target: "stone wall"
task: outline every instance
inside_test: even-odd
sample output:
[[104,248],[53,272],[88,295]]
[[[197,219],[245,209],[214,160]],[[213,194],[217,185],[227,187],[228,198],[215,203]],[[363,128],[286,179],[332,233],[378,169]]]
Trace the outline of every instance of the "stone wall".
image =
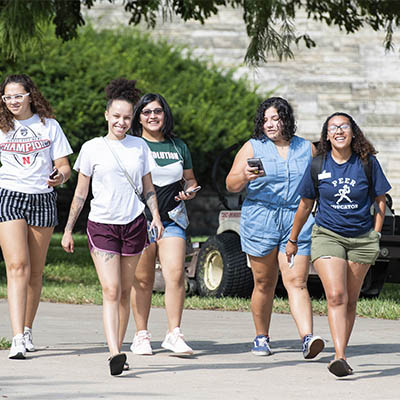
[[[193,50],[193,54],[211,61],[224,68],[237,67],[236,77],[247,76],[250,85],[256,87],[260,94],[267,95],[271,92],[288,99],[294,107],[298,123],[298,134],[311,140],[317,139],[323,122],[328,115],[336,111],[345,111],[352,115],[379,152],[378,158],[393,187],[391,193],[396,211],[400,214],[400,154],[398,134],[400,123],[400,80],[398,51],[385,54],[383,46],[384,32],[377,33],[369,29],[364,29],[360,32],[352,35],[347,35],[335,27],[329,27],[301,16],[296,19],[296,29],[300,32],[308,32],[318,45],[315,49],[308,49],[301,45],[295,52],[295,59],[282,62],[273,59],[255,70],[245,65],[243,61],[248,42],[240,9],[221,8],[219,15],[211,18],[203,25],[197,22],[184,22],[176,18],[163,23],[161,19],[155,30],[149,32],[156,37],[166,39],[173,43],[186,44]],[[129,18],[121,6],[102,2],[88,13],[99,26],[108,27],[126,25]],[[214,209],[218,203],[216,198],[200,202],[196,206]],[[141,30],[148,31],[143,24]]]

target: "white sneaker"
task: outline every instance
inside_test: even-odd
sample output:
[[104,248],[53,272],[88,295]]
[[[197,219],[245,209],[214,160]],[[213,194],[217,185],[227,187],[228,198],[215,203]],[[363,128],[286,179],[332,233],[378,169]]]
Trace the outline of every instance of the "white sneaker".
[[173,351],[174,353],[183,354],[189,354],[189,355],[193,354],[193,349],[188,346],[184,340],[184,337],[179,327],[176,327],[172,332],[168,333],[167,334],[161,346],[166,349]]
[[140,355],[151,355],[153,354],[152,349],[150,342],[151,334],[146,330],[141,330],[135,334],[132,344],[129,349],[135,354]]
[[24,335],[22,334],[18,334],[12,338],[12,343],[8,358],[12,359],[25,359],[26,348],[25,347]]
[[26,351],[31,352],[32,352],[36,351],[35,347],[33,343],[32,329],[27,327],[25,327],[24,330],[24,335],[25,345]]

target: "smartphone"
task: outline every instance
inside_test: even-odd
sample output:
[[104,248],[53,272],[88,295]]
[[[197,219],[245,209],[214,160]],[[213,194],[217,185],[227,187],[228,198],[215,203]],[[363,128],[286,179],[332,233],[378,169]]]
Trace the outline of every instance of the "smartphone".
[[155,241],[157,241],[158,235],[158,230],[156,226],[154,226],[151,231],[151,234]]
[[185,192],[186,195],[188,195],[192,193],[198,192],[201,188],[201,186],[198,186],[190,190],[186,191]]
[[[264,171],[264,168],[262,162],[260,158],[250,158],[246,160],[248,161],[247,162],[249,167],[256,167],[259,169],[252,171],[256,174],[258,174],[261,172],[259,171]],[[263,172],[262,176],[264,174]]]
[[58,173],[58,169],[56,167],[49,176],[49,179],[54,179],[55,177]]
[[[201,188],[201,186],[198,186],[192,189],[193,190],[185,191],[185,195],[188,195],[192,193],[198,192]],[[180,201],[180,198],[177,196],[175,196],[175,201]]]

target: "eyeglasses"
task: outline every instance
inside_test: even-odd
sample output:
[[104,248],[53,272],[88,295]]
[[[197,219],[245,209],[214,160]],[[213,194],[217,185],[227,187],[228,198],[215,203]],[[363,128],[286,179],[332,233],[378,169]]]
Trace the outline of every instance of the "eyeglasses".
[[148,117],[149,116],[153,113],[156,115],[160,115],[165,111],[161,108],[156,108],[154,109],[146,109],[141,112],[144,116]]
[[11,101],[13,100],[17,100],[15,101],[21,102],[23,101],[25,97],[30,95],[29,91],[28,93],[23,94],[9,95],[5,95],[1,96],[2,100],[6,103]]
[[338,129],[340,129],[344,131],[346,131],[350,129],[350,125],[348,124],[343,124],[339,126],[335,125],[332,125],[328,127],[328,133],[330,134],[334,134],[336,133]]

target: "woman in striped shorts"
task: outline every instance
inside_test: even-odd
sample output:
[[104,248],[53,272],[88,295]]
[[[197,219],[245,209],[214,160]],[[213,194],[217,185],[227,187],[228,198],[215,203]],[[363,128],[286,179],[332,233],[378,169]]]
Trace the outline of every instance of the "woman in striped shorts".
[[70,167],[67,156],[73,152],[59,124],[55,119],[51,106],[28,76],[24,74],[7,76],[0,86],[0,159],[1,163],[0,174],[0,244],[6,265],[8,300],[13,337],[12,344],[9,355],[9,359],[24,359],[26,351],[35,351],[32,339],[32,326],[40,300],[43,270],[52,233],[57,221],[56,194],[54,187],[64,183],[70,177]]

